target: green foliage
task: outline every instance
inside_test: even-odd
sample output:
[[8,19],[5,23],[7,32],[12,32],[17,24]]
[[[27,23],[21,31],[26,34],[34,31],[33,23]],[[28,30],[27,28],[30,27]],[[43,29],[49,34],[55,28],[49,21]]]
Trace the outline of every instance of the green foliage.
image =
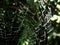
[[16,41],[16,43],[14,42],[14,45],[45,45],[43,44],[50,45],[59,45],[60,40],[59,42],[60,38],[60,1],[58,0],[21,0],[23,1],[19,0],[3,0],[2,3],[3,1],[2,5],[3,4],[2,8],[0,8],[0,30],[2,30],[0,33],[3,32],[1,36],[0,35],[0,39],[3,38],[1,39],[6,39],[7,40],[6,43],[2,44],[3,45],[5,44],[10,45],[8,44],[12,45],[13,42],[11,43],[8,41],[12,41],[10,40],[15,41]]

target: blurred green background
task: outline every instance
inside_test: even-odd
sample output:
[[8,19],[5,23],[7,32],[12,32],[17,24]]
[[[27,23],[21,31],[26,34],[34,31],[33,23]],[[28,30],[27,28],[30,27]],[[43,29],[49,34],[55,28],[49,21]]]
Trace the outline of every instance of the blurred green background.
[[59,45],[60,43],[60,0],[0,0],[0,45]]

